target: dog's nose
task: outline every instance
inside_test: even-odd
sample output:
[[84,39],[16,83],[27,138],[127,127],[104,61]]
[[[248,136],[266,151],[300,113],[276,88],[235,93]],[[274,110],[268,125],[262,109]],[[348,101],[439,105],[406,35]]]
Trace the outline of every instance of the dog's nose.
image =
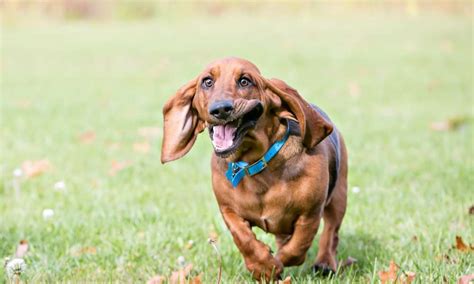
[[224,119],[228,117],[234,109],[233,102],[234,101],[228,100],[221,100],[212,103],[209,108],[209,114],[213,116],[218,119]]

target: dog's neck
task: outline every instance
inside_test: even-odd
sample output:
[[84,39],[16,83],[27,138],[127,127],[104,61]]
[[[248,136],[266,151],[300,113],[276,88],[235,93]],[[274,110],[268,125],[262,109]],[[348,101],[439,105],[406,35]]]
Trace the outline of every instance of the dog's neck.
[[290,137],[282,148],[268,166],[272,168],[277,168],[285,161],[297,155],[302,153],[303,149],[298,122],[284,119],[281,121],[277,116],[271,124],[267,126],[259,126],[263,128],[259,131],[254,131],[248,134],[248,135],[242,144],[240,149],[233,154],[226,158],[220,158],[219,163],[223,169],[226,168],[229,162],[243,161],[252,164],[261,158],[275,142],[282,139],[286,132],[288,127],[290,127]]

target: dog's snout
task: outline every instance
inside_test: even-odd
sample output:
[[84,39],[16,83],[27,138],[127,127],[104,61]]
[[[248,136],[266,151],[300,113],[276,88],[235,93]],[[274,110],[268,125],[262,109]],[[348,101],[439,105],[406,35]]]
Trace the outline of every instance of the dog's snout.
[[222,100],[214,102],[210,105],[209,110],[209,114],[213,116],[218,119],[225,119],[231,114],[234,109],[234,106],[233,101],[229,100]]

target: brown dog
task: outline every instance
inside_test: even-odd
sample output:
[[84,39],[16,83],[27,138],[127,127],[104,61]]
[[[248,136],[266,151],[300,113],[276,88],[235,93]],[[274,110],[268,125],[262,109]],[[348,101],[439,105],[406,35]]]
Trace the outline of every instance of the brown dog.
[[[281,80],[263,78],[255,65],[243,59],[227,58],[212,63],[197,77],[182,87],[164,106],[164,133],[161,158],[162,164],[182,157],[189,151],[199,133],[208,128],[214,148],[211,165],[213,189],[223,218],[244,258],[247,267],[256,279],[272,280],[279,277],[284,267],[302,264],[316,234],[322,217],[324,221],[324,228],[319,244],[319,249],[313,269],[328,273],[337,269],[336,250],[338,243],[338,233],[346,208],[347,182],[347,154],[343,139],[325,114],[318,108],[309,104],[296,91]],[[256,226],[275,235],[278,250],[274,257],[268,246],[256,239],[251,227]]]

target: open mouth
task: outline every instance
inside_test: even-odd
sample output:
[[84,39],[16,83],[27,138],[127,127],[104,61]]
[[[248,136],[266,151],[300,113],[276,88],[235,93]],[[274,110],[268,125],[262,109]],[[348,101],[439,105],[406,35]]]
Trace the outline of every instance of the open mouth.
[[263,107],[261,103],[257,103],[255,106],[245,113],[243,113],[240,117],[228,122],[224,124],[215,124],[209,126],[209,132],[216,154],[221,157],[226,157],[235,152],[242,142],[248,130],[254,127],[263,112]]

